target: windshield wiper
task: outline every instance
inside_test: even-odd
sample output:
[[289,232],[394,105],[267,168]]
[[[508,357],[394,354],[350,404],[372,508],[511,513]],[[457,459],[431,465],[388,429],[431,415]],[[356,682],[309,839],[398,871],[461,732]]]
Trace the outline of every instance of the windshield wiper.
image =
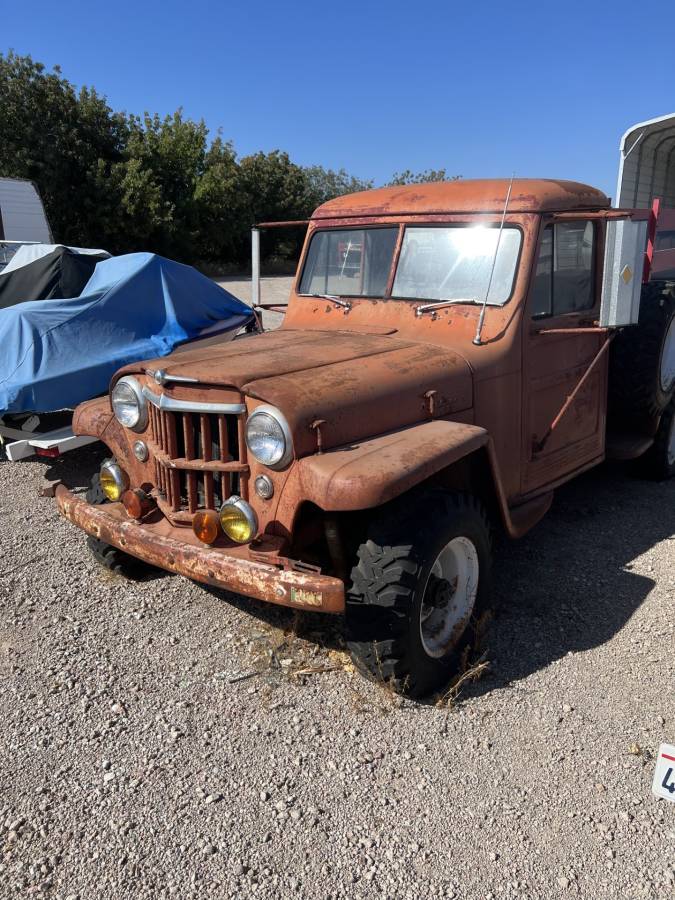
[[325,299],[334,302],[338,306],[348,310],[352,308],[351,302],[334,295],[322,293],[311,293],[313,294],[300,295],[320,299]]
[[454,305],[474,305],[481,306],[483,305],[483,301],[473,298],[459,298],[455,299],[441,300],[433,303],[423,304],[417,307],[415,311],[415,316],[422,316],[425,312]]

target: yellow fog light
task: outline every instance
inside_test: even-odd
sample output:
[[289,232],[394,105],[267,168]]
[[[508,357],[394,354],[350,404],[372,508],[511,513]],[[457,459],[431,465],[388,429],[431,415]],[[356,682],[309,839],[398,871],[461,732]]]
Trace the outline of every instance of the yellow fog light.
[[194,533],[201,542],[208,544],[213,544],[219,535],[219,517],[217,511],[210,509],[195,512],[192,522],[192,528]]
[[232,540],[238,543],[245,543],[253,539],[257,535],[258,525],[256,514],[250,505],[237,495],[233,495],[222,504],[219,514],[221,527],[227,536]]
[[122,495],[129,485],[128,476],[113,459],[108,459],[102,465],[100,471],[100,483],[102,491],[109,500],[114,502],[119,501]]

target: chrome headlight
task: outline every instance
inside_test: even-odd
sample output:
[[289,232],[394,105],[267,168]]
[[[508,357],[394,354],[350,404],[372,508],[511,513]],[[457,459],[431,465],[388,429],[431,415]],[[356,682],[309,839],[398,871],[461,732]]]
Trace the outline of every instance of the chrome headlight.
[[147,402],[142,392],[141,386],[137,380],[131,376],[123,376],[115,385],[112,391],[111,398],[113,411],[119,423],[135,431],[141,431],[145,429],[148,417],[147,410]]
[[289,462],[292,456],[292,443],[290,430],[286,420],[279,410],[272,406],[263,405],[256,408],[248,420],[246,427],[246,441],[248,448],[257,461],[273,469],[281,469]]

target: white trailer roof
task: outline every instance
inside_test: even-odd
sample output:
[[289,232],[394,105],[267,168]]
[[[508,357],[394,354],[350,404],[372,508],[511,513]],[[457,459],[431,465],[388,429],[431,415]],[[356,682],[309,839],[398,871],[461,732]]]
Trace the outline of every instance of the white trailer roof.
[[0,178],[0,237],[8,241],[34,241],[48,243],[52,243],[52,236],[40,196],[34,184],[26,180],[7,178]]
[[626,131],[620,142],[620,160],[616,203],[618,207],[649,208],[655,196],[660,198],[664,207],[675,208],[675,113],[635,124]]

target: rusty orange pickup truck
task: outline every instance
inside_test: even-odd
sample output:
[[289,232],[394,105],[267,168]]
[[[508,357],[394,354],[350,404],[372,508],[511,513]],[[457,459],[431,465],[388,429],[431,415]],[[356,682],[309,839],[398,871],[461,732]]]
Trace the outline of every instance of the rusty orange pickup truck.
[[491,531],[498,528],[517,539],[546,514],[556,487],[607,458],[641,459],[645,472],[662,479],[675,473],[675,288],[669,281],[644,281],[656,225],[650,210],[613,209],[604,193],[583,184],[556,180],[465,181],[384,188],[341,197],[318,207],[310,222],[282,328],[125,367],[114,376],[109,397],[85,403],[75,412],[74,432],[99,438],[111,449],[85,500],[61,487],[56,492],[61,513],[89,534],[90,549],[103,564],[119,569],[135,559],[270,603],[343,616],[347,644],[358,668],[413,696],[426,695],[446,683],[490,597]]

